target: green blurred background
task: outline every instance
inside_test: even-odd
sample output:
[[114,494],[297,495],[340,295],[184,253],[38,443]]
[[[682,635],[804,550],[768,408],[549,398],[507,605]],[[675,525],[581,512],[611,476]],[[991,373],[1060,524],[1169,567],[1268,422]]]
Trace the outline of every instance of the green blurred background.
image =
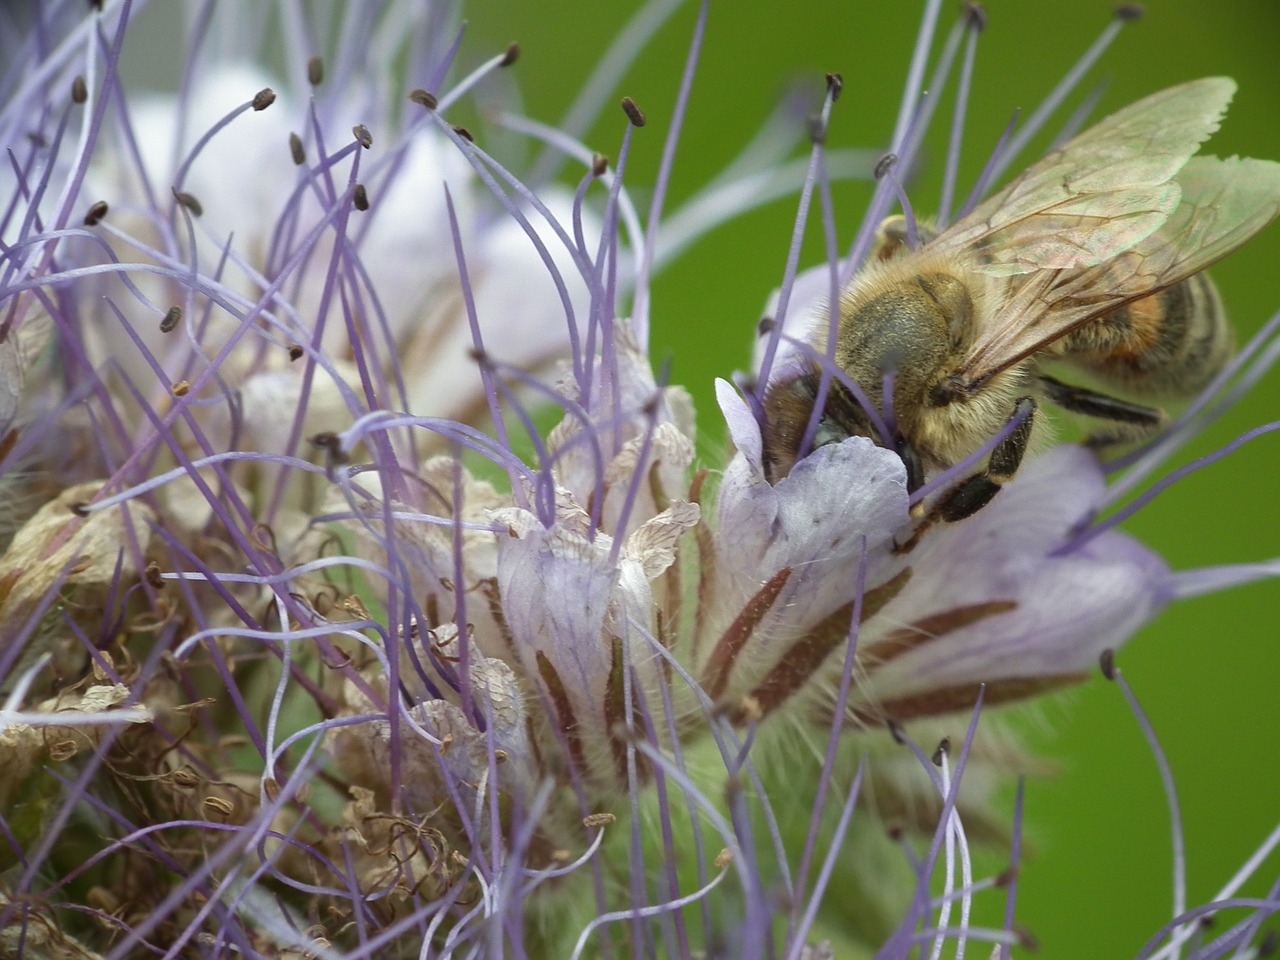
[[[1186,825],[1190,904],[1209,900],[1280,821],[1280,653],[1277,648],[1280,584],[1270,581],[1175,605],[1123,650],[1118,661],[1147,708],[1174,768]],[[1043,958],[1130,957],[1171,914],[1169,820],[1152,757],[1118,689],[1098,679],[1040,709],[1035,735],[1045,754],[1061,762],[1061,775],[1028,783],[1026,805],[1034,854],[1021,875],[1018,920],[1039,939]],[[791,83],[800,81],[818,96],[825,71],[840,71],[846,83],[827,141],[833,146],[885,147],[893,122],[922,8],[917,3],[833,3],[816,0],[747,4],[712,2],[705,44],[674,175],[671,202],[677,205],[733,158]],[[1096,117],[1164,87],[1201,76],[1223,73],[1237,78],[1241,89],[1211,152],[1280,159],[1280,6],[1272,0],[1180,0],[1149,5],[1145,18],[1127,27],[1086,83],[1107,82]],[[747,367],[753,328],[769,292],[781,279],[796,204],[787,199],[712,232],[655,280],[652,305],[654,356],[673,358],[672,379],[690,387],[698,404],[705,450],[723,447],[723,427],[712,401],[712,379]],[[1268,558],[1280,555],[1279,436],[1268,436],[1172,488],[1126,525],[1179,569]],[[1109,22],[1112,8],[1105,2],[1036,3],[991,0],[988,28],[980,41],[961,185],[966,189],[1015,108],[1032,109]],[[473,4],[464,66],[515,38],[523,47],[516,73],[528,115],[556,121],[636,5],[542,0],[536,3]],[[687,3],[658,35],[628,74],[588,138],[591,147],[614,157],[625,124],[616,99],[630,94],[648,114],[649,124],[635,139],[627,180],[645,204],[658,162],[697,9]],[[1243,340],[1280,307],[1280,225],[1213,270]],[[1183,463],[1278,415],[1279,372],[1175,462]],[[844,184],[835,192],[841,244],[846,249],[866,205],[866,184]],[[945,139],[933,138],[913,201],[922,213],[932,208]],[[1278,869],[1274,856],[1260,879],[1245,889],[1260,896]],[[935,50],[960,8],[947,0]],[[804,266],[821,259],[821,246],[808,243]],[[950,100],[944,97],[939,116],[950,118]]]

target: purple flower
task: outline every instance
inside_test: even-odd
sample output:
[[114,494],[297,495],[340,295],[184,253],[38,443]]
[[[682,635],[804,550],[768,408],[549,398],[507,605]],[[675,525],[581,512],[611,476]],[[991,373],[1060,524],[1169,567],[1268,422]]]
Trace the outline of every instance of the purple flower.
[[[142,95],[120,79],[141,6],[121,0],[92,11],[66,3],[35,11],[10,50],[18,81],[0,111],[8,203],[0,213],[0,486],[13,504],[0,541],[0,826],[7,843],[0,899],[0,952],[46,956],[835,956],[850,948],[890,958],[967,942],[1018,943],[1011,913],[997,930],[970,922],[971,899],[1017,877],[1022,812],[1008,828],[991,797],[1011,769],[1028,766],[1013,723],[987,711],[1080,681],[1173,598],[1275,573],[1269,564],[1178,573],[1105,517],[1118,494],[1094,455],[1071,443],[1045,448],[984,508],[960,522],[919,527],[919,515],[989,451],[913,485],[900,455],[873,437],[826,438],[781,477],[768,476],[755,381],[717,384],[733,453],[702,469],[690,395],[654,372],[648,353],[649,279],[692,236],[776,192],[799,191],[802,229],[813,192],[856,157],[829,154],[814,134],[807,173],[770,151],[664,219],[669,150],[646,219],[629,191],[627,157],[644,115],[627,100],[613,159],[476,95],[519,51],[510,47],[464,76],[454,18],[407,0],[345,6],[332,22],[286,3],[277,16],[228,4],[193,4],[177,95]],[[754,379],[766,386],[805,355],[798,332],[871,249],[873,230],[904,192],[895,172],[882,177],[854,251],[802,274],[794,258],[772,303]],[[562,182],[545,165],[508,166],[485,147],[507,132],[543,139],[572,170]],[[1208,417],[1206,399],[1128,460],[1137,483]],[[896,171],[909,171],[930,115],[913,74],[895,142]],[[975,879],[969,845],[1012,843],[1006,874]],[[1244,386],[1263,374],[1276,351],[1269,331],[1229,372]],[[944,46],[938,88],[982,20],[968,9]],[[248,57],[247,36],[281,36],[280,57]],[[821,134],[840,84],[833,78],[812,133]]]

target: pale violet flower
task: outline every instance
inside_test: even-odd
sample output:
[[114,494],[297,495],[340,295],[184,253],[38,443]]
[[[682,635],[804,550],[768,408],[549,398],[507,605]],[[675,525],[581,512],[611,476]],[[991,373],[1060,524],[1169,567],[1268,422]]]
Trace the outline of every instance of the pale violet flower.
[[[732,441],[723,461],[701,462],[690,395],[655,372],[649,354],[650,277],[695,234],[774,194],[796,193],[803,227],[814,186],[867,156],[829,155],[822,143],[838,79],[812,125],[806,174],[774,143],[664,219],[669,151],[647,216],[633,199],[626,163],[644,114],[627,99],[605,156],[482,95],[485,77],[514,63],[513,47],[466,73],[453,9],[401,0],[313,9],[190,2],[177,95],[138,94],[117,73],[145,3],[53,4],[11,44],[12,92],[0,107],[7,202],[0,215],[0,488],[10,502],[0,542],[0,815],[8,852],[0,869],[0,953],[44,957],[775,957],[1011,955],[1023,812],[1007,817],[993,799],[1010,774],[1034,767],[1002,705],[1081,681],[1173,599],[1275,574],[1274,562],[1178,573],[1105,516],[1214,412],[1206,396],[1113,482],[1092,454],[1070,443],[1045,449],[986,507],[963,522],[916,528],[920,503],[963,475],[961,466],[911,493],[899,454],[862,436],[820,446],[773,483],[766,476],[756,395],[832,285],[864,255],[897,194],[882,176],[853,252],[803,273],[793,258],[771,303],[754,375],[722,381],[701,429]],[[569,160],[563,182],[489,155],[486,130],[538,137]],[[931,109],[915,71],[907,83],[894,170],[911,170]],[[933,86],[969,71],[981,18],[971,5],[946,35]],[[1278,351],[1273,329],[1248,348],[1217,389],[1227,403],[1266,372]],[[1271,898],[1199,955],[1228,956],[1277,905]],[[1200,914],[1179,899],[1163,956],[1180,956]],[[1007,870],[975,876],[970,844],[993,843]],[[974,921],[973,900],[1009,899],[999,925]],[[928,4],[918,53],[927,53],[940,5]],[[671,4],[651,3],[635,23],[652,31]]]

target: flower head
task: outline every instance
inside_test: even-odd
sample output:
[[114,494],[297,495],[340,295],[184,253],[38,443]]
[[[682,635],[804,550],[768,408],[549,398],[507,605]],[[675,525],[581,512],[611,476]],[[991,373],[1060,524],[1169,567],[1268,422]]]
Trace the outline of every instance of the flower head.
[[[52,11],[16,50],[30,77],[0,114],[15,200],[0,220],[1,481],[17,503],[0,561],[6,832],[11,844],[0,908],[5,947],[56,955],[373,956],[621,954],[830,956],[819,913],[842,870],[868,901],[847,935],[889,957],[948,940],[1018,941],[1011,924],[985,931],[971,922],[970,838],[1006,839],[991,796],[1000,773],[1030,762],[986,711],[1078,681],[1175,596],[1272,572],[1267,566],[1180,575],[1104,516],[1115,494],[1095,456],[1074,444],[1044,450],[983,509],[935,523],[928,509],[1020,425],[923,481],[889,435],[808,438],[787,472],[770,467],[764,391],[806,348],[793,331],[865,256],[891,201],[911,212],[903,184],[931,113],[911,81],[894,149],[853,252],[798,277],[794,259],[772,306],[755,378],[717,387],[734,452],[711,470],[699,467],[692,401],[649,361],[650,277],[683,242],[681,213],[661,214],[674,151],[667,151],[648,219],[637,214],[626,170],[645,115],[627,99],[611,161],[553,130],[471,99],[486,77],[514,63],[514,46],[462,76],[456,22],[433,7],[394,1],[346,8],[334,25],[290,5],[259,22],[230,4],[194,5],[179,95],[141,98],[120,77],[140,11],[127,2]],[[759,156],[691,204],[714,222],[785,184],[801,188],[801,217],[839,162],[814,135],[806,178],[777,152]],[[484,133],[499,128],[542,138],[579,165],[576,188],[490,154]],[[841,860],[887,828],[898,838],[900,886]],[[971,9],[956,23],[937,70],[941,87],[968,37],[967,72],[982,19]],[[246,36],[268,28],[285,38],[277,79],[244,53]],[[778,817],[783,794],[812,801],[799,843]],[[798,747],[823,765],[800,782],[776,784],[780,772]],[[823,133],[840,83],[832,77],[813,134]],[[1255,378],[1271,360],[1246,358],[1234,371]],[[1172,446],[1137,453],[1139,474]],[[684,115],[690,72],[672,114]]]

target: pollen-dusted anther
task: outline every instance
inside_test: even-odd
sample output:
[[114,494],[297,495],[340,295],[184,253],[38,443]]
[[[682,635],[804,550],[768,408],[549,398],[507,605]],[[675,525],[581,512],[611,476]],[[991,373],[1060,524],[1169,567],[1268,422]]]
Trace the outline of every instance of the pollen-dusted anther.
[[306,162],[306,156],[303,141],[298,134],[291,132],[289,135],[289,145],[291,157],[295,165],[301,166]]
[[940,741],[931,758],[931,762],[936,766],[941,766],[944,758],[950,754],[951,744],[949,737],[945,737]]
[[727,848],[722,848],[713,861],[717,870],[725,870],[733,860],[732,852]]
[[353,191],[353,205],[356,210],[363,212],[369,210],[369,201],[366,188],[363,184],[356,184]]
[[976,0],[968,0],[965,5],[964,11],[966,22],[966,26],[970,29],[980,33],[984,31],[987,25],[988,19],[987,11],[984,5]]
[[825,76],[827,89],[833,103],[839,99],[843,89],[843,79],[841,74],[837,72],[828,72]]
[[88,98],[88,91],[85,79],[82,75],[77,75],[73,80],[71,90],[71,98],[73,103],[78,104],[84,104]]
[[1116,672],[1115,659],[1115,651],[1112,649],[1107,649],[1102,652],[1099,659],[1100,669],[1103,676],[1108,680],[1114,680]]
[[1139,3],[1122,3],[1117,5],[1114,11],[1115,17],[1120,20],[1130,22],[1140,19],[1145,15],[1145,6]]
[[147,583],[155,589],[163,589],[166,583],[162,576],[158,563],[152,561],[145,567],[144,574]]
[[455,126],[451,129],[460,137],[468,142],[474,143],[474,138],[471,132],[466,127],[460,126]]
[[291,344],[289,348],[289,357],[291,362],[300,359],[304,354],[304,350],[302,346],[298,344]]
[[270,88],[262,88],[253,98],[251,102],[252,109],[259,112],[272,105],[276,100],[276,93]]
[[318,86],[323,82],[324,76],[324,60],[318,55],[314,55],[309,58],[307,65],[307,73],[308,81],[312,87]]
[[190,384],[188,380],[184,379],[173,384],[171,388],[172,394],[176,397],[183,397],[187,395],[190,389]]
[[363,148],[367,150],[372,146],[373,139],[371,133],[365,124],[356,124],[352,129],[353,136],[358,144]]
[[647,122],[644,114],[633,99],[628,96],[622,99],[621,106],[624,112],[633,126],[637,128],[643,128]]
[[605,155],[597,153],[593,155],[591,169],[592,176],[597,178],[603,176],[608,169],[609,165],[609,158]]
[[234,812],[234,805],[226,798],[209,796],[204,798],[203,805],[208,812],[213,816],[226,818],[231,816]]
[[897,163],[898,159],[897,155],[893,153],[885,153],[877,162],[874,168],[873,175],[876,180],[880,180],[890,172]]
[[424,89],[416,88],[409,92],[408,98],[410,101],[418,104],[429,110],[434,110],[438,104],[438,99],[434,94]]
[[172,193],[176,202],[181,206],[188,210],[192,215],[198,217],[203,214],[203,207],[197,198],[192,194],[172,188]]
[[168,333],[175,329],[181,321],[183,316],[183,311],[181,307],[176,305],[169,308],[160,323],[159,329],[161,333]]
[[504,68],[508,67],[516,63],[520,55],[520,45],[516,42],[511,42],[506,49],[503,58],[499,63],[499,67]]
[[95,226],[107,215],[109,208],[107,202],[103,201],[96,201],[89,209],[83,219],[84,226]]
[[603,827],[609,826],[616,822],[616,815],[608,812],[601,812],[587,815],[582,820],[583,826],[590,828]]

